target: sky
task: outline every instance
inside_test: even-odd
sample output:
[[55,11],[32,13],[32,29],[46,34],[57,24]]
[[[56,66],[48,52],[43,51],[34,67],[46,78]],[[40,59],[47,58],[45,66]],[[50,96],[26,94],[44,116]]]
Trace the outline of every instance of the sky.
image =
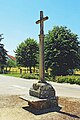
[[8,54],[15,56],[15,54],[14,52],[19,44],[28,38],[33,38],[39,42],[39,33],[40,29],[39,25],[35,23],[39,18],[40,20],[40,11],[43,11],[44,17],[47,16],[50,18],[44,23],[44,33],[47,34],[49,30],[52,30],[53,26],[67,26],[67,28],[71,30],[73,33],[77,34],[80,39],[80,0],[0,0],[0,34],[3,33],[3,36],[4,38],[1,43],[2,43],[4,44],[4,48],[8,51]]

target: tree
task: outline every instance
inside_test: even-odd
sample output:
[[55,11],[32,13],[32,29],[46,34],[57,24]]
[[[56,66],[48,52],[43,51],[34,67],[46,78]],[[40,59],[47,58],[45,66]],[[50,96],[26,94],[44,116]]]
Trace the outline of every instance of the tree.
[[80,69],[80,43],[79,46],[78,50],[79,58],[79,64],[77,68]]
[[[4,67],[6,64],[6,56],[7,52],[4,48],[4,45],[0,43],[0,66],[0,70],[2,74]],[[4,34],[0,34],[0,41],[1,43],[2,38],[3,40],[2,35]]]
[[9,67],[10,68],[9,71],[11,70],[11,67],[16,67],[16,61],[12,60],[13,59],[8,59],[7,62],[7,67]]
[[30,73],[32,73],[31,68],[31,67],[35,67],[38,62],[38,57],[39,47],[37,43],[34,39],[28,38],[18,46],[15,52],[16,54],[16,60],[18,65],[25,67],[29,67],[30,69]]
[[52,73],[55,75],[64,75],[68,74],[68,71],[73,69],[77,67],[80,62],[79,60],[78,53],[79,42],[78,41],[78,36],[76,34],[72,33],[70,29],[66,29],[68,28],[63,26],[58,27],[60,26],[54,26],[54,28],[50,31],[48,33],[45,37],[45,65],[46,69],[50,68],[52,69]]

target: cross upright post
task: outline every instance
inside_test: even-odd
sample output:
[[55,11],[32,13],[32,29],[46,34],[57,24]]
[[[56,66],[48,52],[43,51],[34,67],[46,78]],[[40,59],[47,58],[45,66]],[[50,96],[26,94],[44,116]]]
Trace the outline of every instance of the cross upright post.
[[39,74],[41,82],[45,82],[44,78],[45,76],[44,62],[44,21],[48,19],[47,15],[46,17],[43,17],[43,11],[40,11],[40,20],[36,21],[36,24],[40,24],[40,29],[39,42],[39,48],[40,54],[39,58],[40,56],[39,60],[40,58],[39,67]]

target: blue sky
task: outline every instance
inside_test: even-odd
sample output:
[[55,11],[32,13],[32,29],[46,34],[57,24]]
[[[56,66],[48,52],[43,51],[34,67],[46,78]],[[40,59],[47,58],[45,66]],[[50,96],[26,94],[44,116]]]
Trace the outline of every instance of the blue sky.
[[66,26],[74,33],[78,34],[79,38],[80,36],[80,0],[0,0],[0,33],[1,33],[5,34],[3,35],[4,39],[2,43],[4,43],[5,49],[9,51],[8,54],[13,55],[14,55],[13,49],[14,51],[16,48],[21,42],[30,37],[30,38],[34,38],[35,40],[39,41],[38,34],[39,36],[39,25],[35,24],[36,20],[38,20],[40,16],[39,17],[41,9],[44,13],[44,16],[48,16],[50,18],[45,22],[45,26],[44,31],[46,35],[48,32],[48,30],[52,30],[53,26],[58,25]]

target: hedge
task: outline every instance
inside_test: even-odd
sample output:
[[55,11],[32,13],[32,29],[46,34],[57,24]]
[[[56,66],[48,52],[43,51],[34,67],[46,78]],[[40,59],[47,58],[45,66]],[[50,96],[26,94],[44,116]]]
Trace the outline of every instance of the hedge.
[[65,83],[76,84],[80,85],[80,76],[74,76],[76,75],[68,76],[70,75],[66,76],[59,76],[55,77],[55,81],[59,83]]
[[23,73],[23,75],[22,73],[20,77],[26,79],[38,79],[40,78],[36,75],[32,73],[33,74],[27,73],[28,74]]

